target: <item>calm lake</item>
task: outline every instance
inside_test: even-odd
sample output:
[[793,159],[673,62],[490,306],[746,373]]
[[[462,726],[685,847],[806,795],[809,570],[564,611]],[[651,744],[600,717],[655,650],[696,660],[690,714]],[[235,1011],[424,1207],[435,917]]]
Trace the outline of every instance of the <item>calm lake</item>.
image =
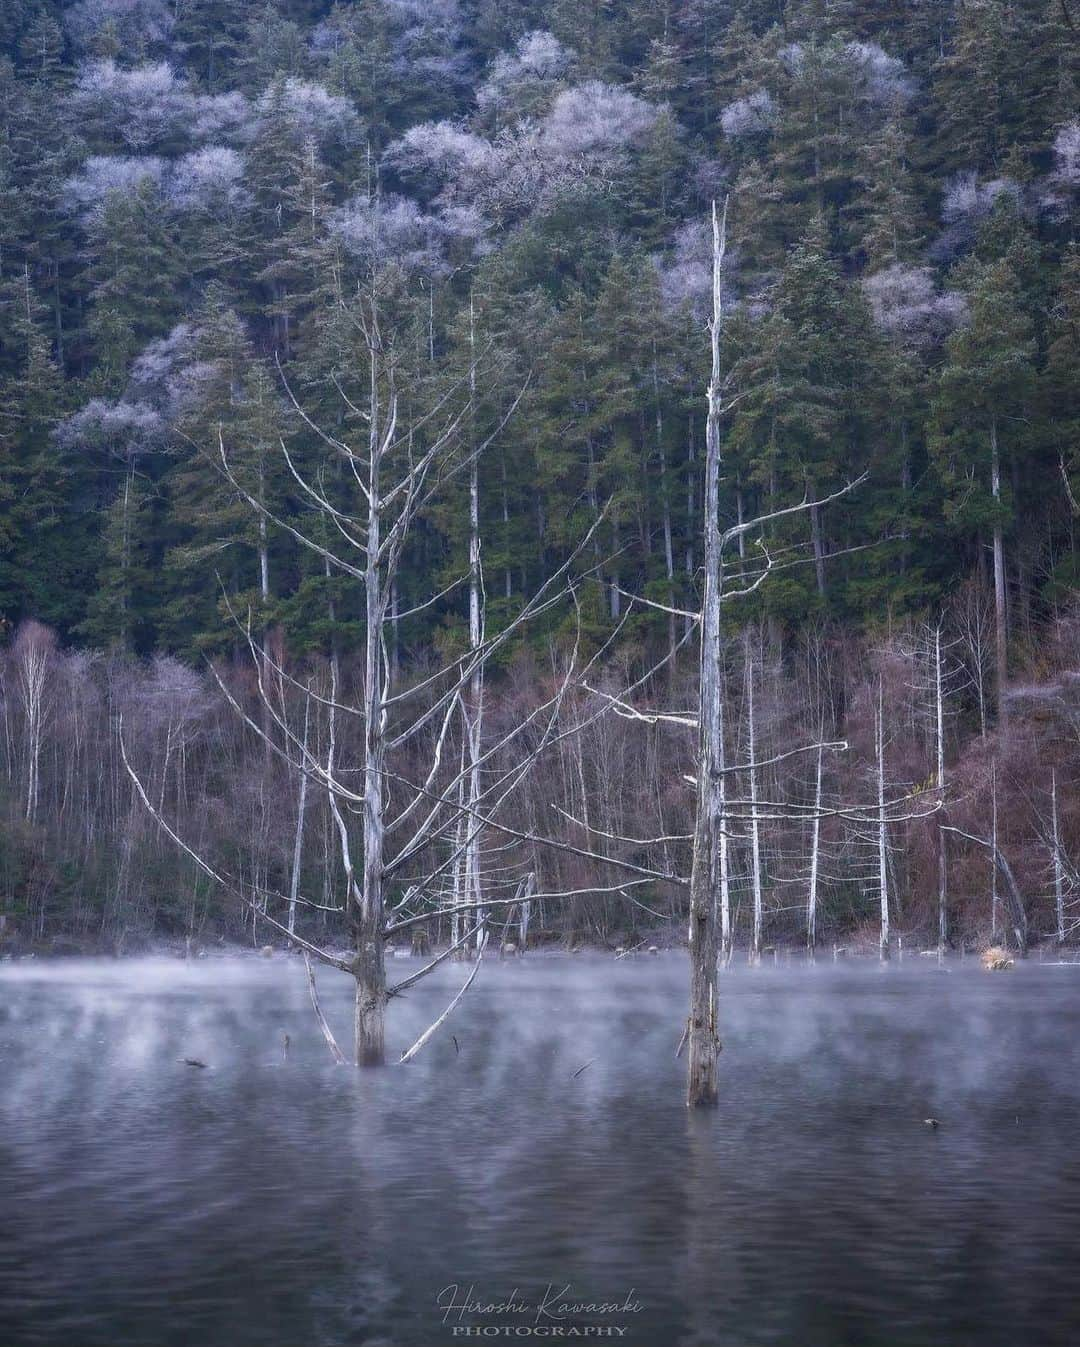
[[[588,955],[488,962],[440,1034],[407,1066],[362,1073],[332,1064],[311,1012],[303,966],[292,958],[6,964],[0,970],[0,1343],[108,1347],[320,1347],[323,1343],[417,1347],[479,1339],[453,1329],[487,1328],[483,1341],[549,1340],[573,1326],[613,1330],[570,1340],[616,1340],[636,1346],[785,1344],[795,1347],[1032,1347],[1076,1342],[1080,1329],[1080,968],[1027,965],[988,975],[973,962],[731,969],[722,973],[722,1103],[715,1113],[688,1115],[683,1103],[684,1063],[674,1060],[685,1012],[686,958],[675,954],[618,961]],[[391,1009],[390,1046],[395,1058],[441,1010],[466,973],[445,965]],[[325,970],[319,977],[324,1010],[347,1046],[352,1012],[347,980]],[[464,1299],[503,1303],[501,1312],[464,1309]]]

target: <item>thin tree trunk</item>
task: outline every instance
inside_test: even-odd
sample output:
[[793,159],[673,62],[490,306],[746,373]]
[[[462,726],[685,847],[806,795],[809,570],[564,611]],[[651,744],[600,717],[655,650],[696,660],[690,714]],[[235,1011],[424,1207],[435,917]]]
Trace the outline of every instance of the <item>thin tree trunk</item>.
[[996,941],[998,934],[1000,899],[998,888],[998,868],[997,864],[998,846],[998,804],[996,774],[996,761],[991,764],[991,806],[992,814],[991,827],[991,879],[992,883],[991,904],[991,940]]
[[[998,715],[999,724],[1003,729],[1007,723],[1007,606],[1003,532],[1000,518],[996,518],[993,531],[993,554],[995,613],[995,645]],[[999,505],[1001,498],[1001,484],[1000,461],[996,418],[991,423],[991,469],[993,498]]]
[[722,666],[720,610],[721,548],[718,516],[720,464],[720,379],[721,274],[726,240],[726,204],[722,222],[713,204],[713,309],[710,327],[712,365],[707,395],[705,490],[703,503],[705,578],[700,639],[698,782],[690,892],[689,938],[691,971],[687,1104],[693,1108],[718,1104],[717,969],[715,902],[720,836],[724,826],[721,766],[721,730],[720,707]]
[[[939,803],[944,804],[945,784],[944,753],[944,699],[941,642],[941,627],[939,622],[934,631],[934,683],[935,705],[936,773],[936,784]],[[944,833],[939,827],[938,832],[938,948],[939,960],[943,959],[948,939],[947,914],[947,859],[946,838]]]
[[[719,699],[719,763],[720,767],[719,796],[721,824],[719,843],[719,874],[721,930],[721,951],[725,963],[730,960],[733,946],[733,936],[731,924],[730,879],[730,855],[728,831],[726,825],[726,753],[724,733],[725,688],[722,680]],[[723,669],[720,676],[723,680]]]
[[1057,927],[1057,939],[1059,944],[1065,943],[1064,891],[1064,868],[1060,837],[1060,829],[1056,782],[1056,769],[1052,773],[1052,790],[1051,794],[1052,814],[1052,833],[1055,904]]
[[[687,539],[685,555],[685,569],[688,581],[693,582],[695,567],[694,536],[695,500],[695,450],[692,420],[688,432],[687,509]],[[693,620],[689,615],[686,619],[685,634],[689,635]]]
[[290,935],[295,933],[296,913],[301,866],[308,776],[306,768],[309,739],[310,708],[311,700],[309,695],[305,701],[305,710],[301,760],[304,766],[300,776],[297,816],[290,881],[289,902],[287,927]]
[[378,1066],[385,1062],[385,1015],[387,1002],[383,926],[384,845],[385,841],[383,783],[386,713],[383,703],[383,660],[382,655],[383,589],[380,553],[381,541],[380,459],[382,450],[378,417],[378,364],[373,351],[371,365],[371,409],[367,563],[365,573],[366,624],[365,639],[364,720],[363,880],[356,926],[355,1060],[358,1066]]
[[[479,904],[482,898],[480,868],[480,832],[475,820],[481,797],[480,767],[483,708],[482,662],[476,659],[470,681],[468,714],[469,782],[470,815],[467,822],[468,836],[466,854],[466,901]],[[470,425],[473,430],[469,485],[469,628],[470,650],[478,651],[483,639],[481,597],[478,466],[475,439],[475,334],[473,302],[470,296],[469,323],[470,365]],[[484,909],[477,906],[474,919],[477,926],[476,949],[480,954],[487,938]]]
[[[655,409],[656,442],[659,461],[664,555],[669,605],[674,609],[675,603],[673,539],[666,452],[664,447],[662,408],[660,398],[659,378],[656,351],[654,342],[653,357],[653,378]],[[674,656],[676,644],[676,615],[671,611],[668,615],[668,651]],[[674,675],[674,659],[668,673]]]
[[[813,959],[816,946],[819,863],[819,854],[823,767],[823,747],[819,741],[816,766],[814,816],[812,822],[810,868],[807,905],[807,948],[809,957]],[[823,727],[818,740],[824,740]]]
[[750,807],[751,856],[753,896],[753,928],[751,958],[756,965],[761,960],[763,917],[761,849],[760,842],[760,824],[757,811],[758,783],[756,760],[756,723],[754,689],[754,669],[749,628],[746,635],[746,691],[749,771],[748,776]]
[[824,545],[821,530],[819,506],[811,506],[809,511],[817,590],[820,597],[824,598],[826,594]]
[[877,778],[879,888],[880,902],[880,959],[886,962],[890,956],[889,905],[888,886],[888,854],[886,825],[883,696],[882,683],[879,679],[878,705],[876,715],[876,756]]

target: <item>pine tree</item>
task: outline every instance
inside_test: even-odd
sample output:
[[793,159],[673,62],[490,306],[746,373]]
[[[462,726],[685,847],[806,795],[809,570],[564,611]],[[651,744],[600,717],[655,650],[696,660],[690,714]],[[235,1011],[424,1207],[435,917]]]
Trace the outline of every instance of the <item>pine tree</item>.
[[92,260],[84,275],[90,307],[85,330],[93,355],[92,387],[95,393],[119,394],[124,387],[132,358],[153,338],[166,332],[179,311],[179,298],[174,281],[179,269],[175,241],[155,185],[146,179],[132,193],[111,193],[90,226],[89,249]]
[[243,324],[219,287],[210,287],[195,328],[193,358],[199,374],[198,391],[180,418],[176,465],[161,484],[168,502],[166,578],[171,595],[163,619],[164,633],[174,646],[203,646],[237,639],[235,630],[222,632],[222,590],[241,612],[251,609],[260,627],[270,621],[278,589],[273,552],[279,541],[265,516],[254,512],[222,473],[220,454],[225,451],[231,473],[245,491],[269,510],[282,506],[287,472],[279,444],[289,428],[278,381],[256,358]]
[[998,165],[1003,150],[1004,110],[1009,100],[1006,84],[1006,53],[1009,40],[1007,11],[1003,0],[969,0],[958,9],[956,32],[948,51],[940,60],[935,73],[934,92],[938,105],[939,153],[947,167],[989,170]]
[[1013,266],[1005,259],[975,264],[966,273],[970,320],[950,339],[932,410],[931,448],[946,494],[946,515],[956,532],[969,538],[990,537],[993,551],[996,619],[998,714],[1004,717],[1008,637],[1006,536],[1016,519],[1010,476],[1018,480],[1024,473],[1033,443],[1025,421],[1034,386],[1035,339],[1027,300]]
[[[1045,371],[1039,385],[1040,420],[1046,427],[1049,454],[1056,459],[1068,511],[1073,518],[1080,517],[1080,244],[1074,243],[1067,248],[1062,263],[1058,288],[1052,309]],[[1074,551],[1068,548],[1055,568],[1054,582],[1064,593],[1080,579]]]
[[910,259],[925,236],[920,231],[922,212],[915,193],[913,175],[910,169],[907,138],[899,117],[893,114],[884,124],[879,133],[869,136],[860,149],[856,183],[861,190],[847,212],[859,220],[858,241],[872,269]]
[[87,491],[86,475],[76,457],[62,453],[52,435],[64,411],[62,383],[46,333],[47,313],[34,291],[27,265],[19,274],[4,281],[0,293],[0,316],[5,374],[0,389],[0,445],[6,461],[5,486],[9,493],[5,524],[6,542],[0,561],[0,612],[12,622],[31,615],[68,633],[78,620],[92,582],[97,520],[85,506]]
[[[819,215],[789,256],[769,296],[768,312],[747,327],[745,351],[733,374],[742,398],[732,418],[731,443],[743,484],[761,492],[766,509],[805,492],[812,497],[827,494],[865,470],[873,441],[871,431],[878,409],[868,391],[875,386],[877,347],[865,302],[843,279],[829,252],[826,224]],[[825,599],[829,581],[825,524],[817,509],[809,510],[817,598]],[[843,538],[846,510],[833,510],[829,518],[829,530]]]

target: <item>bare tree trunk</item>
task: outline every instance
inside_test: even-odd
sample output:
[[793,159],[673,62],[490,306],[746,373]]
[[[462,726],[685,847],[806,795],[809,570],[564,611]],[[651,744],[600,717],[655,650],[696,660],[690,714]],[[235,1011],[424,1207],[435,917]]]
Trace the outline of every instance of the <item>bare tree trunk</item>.
[[[816,947],[820,833],[823,767],[823,744],[819,742],[817,756],[815,781],[814,814],[812,824],[810,866],[807,906],[807,948],[809,957],[813,959]],[[823,728],[818,739],[824,740]]]
[[992,813],[991,826],[991,880],[992,884],[991,903],[991,940],[996,941],[998,934],[1000,899],[998,888],[998,867],[997,863],[998,847],[998,804],[996,774],[996,761],[991,764],[991,809]]
[[1064,868],[1060,837],[1060,829],[1056,781],[1056,770],[1052,770],[1051,811],[1055,905],[1057,928],[1057,939],[1059,944],[1065,944],[1064,894]]
[[[944,701],[941,641],[941,626],[939,621],[934,630],[934,689],[936,757],[936,784],[939,804],[943,805],[945,788],[944,749]],[[938,948],[939,960],[943,959],[948,938],[947,921],[947,861],[946,838],[944,832],[938,828]]]
[[[673,541],[667,463],[663,434],[663,424],[656,350],[654,341],[653,354],[653,381],[656,439],[659,462],[663,537],[665,568],[669,604],[673,610],[675,605]],[[668,651],[674,656],[676,645],[676,613],[672,610],[668,615]],[[674,674],[674,659],[669,671]]]
[[[1007,723],[1007,603],[1003,535],[1002,525],[999,517],[995,522],[993,532],[993,555],[995,610],[995,646],[998,708],[998,722],[1003,729]],[[1000,459],[996,418],[991,423],[991,460],[992,492],[995,502],[1000,504],[1001,494]]]
[[[469,470],[469,648],[475,653],[479,650],[484,638],[480,599],[480,482],[477,461],[475,428],[476,402],[476,333],[471,295],[469,301],[469,382],[470,424],[473,429]],[[482,897],[480,881],[480,829],[474,821],[480,802],[480,739],[484,714],[484,686],[483,663],[477,658],[469,685],[469,708],[467,717],[469,742],[469,805],[468,838],[465,854],[465,878],[466,902],[479,904]],[[484,909],[476,906],[476,954],[483,949],[487,936]]]
[[[688,439],[687,456],[688,460],[687,477],[687,539],[685,555],[685,571],[689,581],[693,580],[695,569],[694,534],[695,500],[695,450],[692,419],[688,428]],[[686,619],[686,631],[688,635],[693,620],[689,615]]]
[[287,925],[289,935],[295,934],[296,914],[302,855],[308,775],[307,764],[311,699],[309,694],[305,702],[305,709],[302,748],[302,759],[303,769],[300,774],[297,816],[290,881],[289,902]]
[[364,710],[363,880],[355,931],[356,943],[355,1059],[358,1066],[381,1066],[385,1060],[385,1014],[387,1005],[383,923],[384,846],[385,842],[383,782],[386,719],[382,646],[384,607],[381,563],[380,428],[378,421],[378,367],[373,351],[371,365],[370,459],[368,509],[367,561],[364,578],[366,604]]
[[731,923],[729,835],[726,825],[726,751],[724,737],[724,716],[725,688],[721,681],[719,701],[719,763],[721,772],[719,786],[719,797],[722,825],[719,841],[719,875],[721,931],[721,950],[724,961],[728,962],[732,956],[733,940]]
[[818,506],[811,506],[809,511],[817,590],[821,598],[825,597],[826,593],[824,544],[821,531],[820,512]]
[[[511,555],[511,549],[509,543],[509,534],[510,517],[505,453],[501,453],[500,457],[501,479],[501,496],[504,554],[508,560]],[[504,596],[507,600],[511,599],[513,591],[512,572],[508,563],[504,572]]]
[[876,716],[876,756],[877,778],[879,890],[880,902],[880,959],[886,962],[890,956],[889,905],[888,888],[888,855],[885,798],[883,687],[879,679],[878,702]]
[[720,346],[722,267],[726,241],[726,203],[723,219],[718,218],[714,202],[712,214],[713,240],[713,309],[710,327],[712,365],[707,395],[705,486],[703,504],[705,583],[700,636],[698,779],[691,880],[689,937],[691,973],[687,1103],[691,1108],[718,1104],[717,951],[715,916],[718,860],[721,834],[724,829],[720,701],[722,689],[720,600],[722,559],[718,512],[719,507],[721,383]]
[[763,909],[760,827],[757,808],[758,796],[758,782],[756,760],[757,743],[754,686],[754,667],[749,628],[745,639],[747,726],[748,742],[751,855],[753,898],[753,927],[751,957],[754,963],[760,963],[762,945]]

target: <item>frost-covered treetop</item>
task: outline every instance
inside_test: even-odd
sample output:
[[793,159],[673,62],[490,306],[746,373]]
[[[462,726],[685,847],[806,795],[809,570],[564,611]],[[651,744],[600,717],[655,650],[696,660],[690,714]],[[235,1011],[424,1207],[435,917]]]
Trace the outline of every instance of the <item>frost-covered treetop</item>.
[[864,279],[862,285],[878,328],[905,344],[915,348],[941,343],[951,330],[966,320],[967,308],[964,296],[956,291],[938,291],[931,268],[894,264]]
[[257,105],[257,113],[265,119],[279,98],[298,138],[311,138],[320,143],[335,141],[342,144],[354,144],[360,140],[361,125],[355,109],[349,99],[332,93],[319,83],[290,76],[280,86],[272,86],[264,92]]
[[450,121],[424,123],[411,129],[388,151],[388,161],[407,177],[441,182],[440,206],[473,207],[490,219],[501,219],[548,203],[571,184],[588,179],[595,186],[626,163],[628,152],[641,145],[655,124],[659,108],[624,89],[595,80],[558,93],[546,115],[536,121],[526,121],[489,139]]
[[93,398],[56,428],[56,440],[65,447],[75,449],[84,448],[107,452],[122,457],[149,450],[159,445],[166,429],[159,411],[147,403],[122,399],[115,401]]
[[477,104],[482,109],[512,109],[516,111],[532,111],[534,102],[564,78],[572,65],[575,54],[547,31],[535,30],[521,37],[513,53],[502,53],[492,62],[486,79],[477,92]]
[[166,162],[158,156],[120,156],[98,155],[89,157],[83,164],[79,172],[67,179],[63,185],[61,202],[69,211],[81,214],[87,222],[97,219],[109,197],[131,195],[148,184],[159,192],[166,172]]
[[204,210],[213,209],[242,210],[252,201],[251,195],[244,185],[245,162],[243,156],[231,147],[217,145],[203,147],[184,156],[173,166],[166,183],[166,196],[171,205],[180,210]]

